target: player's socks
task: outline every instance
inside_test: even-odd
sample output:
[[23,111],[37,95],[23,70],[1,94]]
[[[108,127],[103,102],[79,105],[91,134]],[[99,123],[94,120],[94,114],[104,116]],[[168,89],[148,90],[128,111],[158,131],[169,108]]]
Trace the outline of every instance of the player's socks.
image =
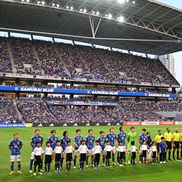
[[115,161],[115,157],[113,153],[112,155],[112,161],[114,164]]
[[40,169],[39,173],[41,171],[42,172],[43,165],[43,161],[41,159],[41,162],[39,166]]
[[88,166],[88,162],[89,156],[87,156],[86,159],[86,166]]
[[103,156],[103,161],[102,159],[104,165],[105,163],[105,156]]
[[12,163],[10,167],[12,172],[13,170],[14,172],[14,163]]
[[60,169],[62,169],[63,165],[63,158],[61,158],[60,165]]
[[38,165],[34,164],[34,173],[36,173],[36,170],[37,166]]
[[32,170],[33,162],[35,160],[30,160],[30,170]]
[[92,154],[91,159],[91,166],[93,166],[94,162],[94,156]]
[[173,151],[173,158],[175,161],[175,151]]
[[59,169],[59,165],[57,161],[55,164],[55,171],[58,171]]
[[80,161],[80,169],[83,170],[83,161]]
[[74,166],[76,166],[76,158],[74,158]]
[[179,149],[177,152],[177,158],[179,161]]
[[45,172],[47,173],[48,172],[47,163],[45,163]]
[[51,165],[52,164],[48,163],[48,174],[50,171]]
[[168,153],[168,160],[170,160],[171,156],[171,150],[169,150]]
[[66,168],[68,172],[69,170],[69,162],[67,160],[66,164]]
[[18,171],[21,171],[21,164],[18,164]]

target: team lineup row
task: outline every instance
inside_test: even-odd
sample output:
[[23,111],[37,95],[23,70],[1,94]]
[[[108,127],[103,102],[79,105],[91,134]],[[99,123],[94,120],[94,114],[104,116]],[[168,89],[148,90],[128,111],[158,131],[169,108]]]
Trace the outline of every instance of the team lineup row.
[[[56,130],[52,130],[50,136],[47,140],[45,149],[43,150],[42,146],[44,139],[40,134],[40,130],[38,129],[35,130],[35,134],[32,138],[30,143],[32,150],[30,162],[30,173],[37,174],[37,167],[38,169],[38,173],[42,175],[43,169],[43,160],[44,162],[44,167],[46,174],[50,173],[51,164],[54,159],[55,163],[55,172],[59,173],[63,168],[63,164],[64,158],[66,161],[66,170],[70,172],[72,162],[73,160],[74,168],[76,168],[76,163],[78,155],[80,156],[79,160],[80,166],[80,170],[84,170],[85,164],[86,162],[86,167],[88,167],[89,161],[89,156],[91,159],[91,164],[90,165],[96,169],[99,169],[101,154],[102,156],[102,165],[110,168],[110,160],[112,160],[113,166],[117,164],[122,167],[125,164],[129,163],[135,166],[137,154],[139,154],[140,163],[146,164],[147,162],[156,163],[158,160],[161,163],[166,163],[166,159],[171,160],[171,154],[174,159],[180,160],[180,156],[182,159],[182,133],[176,128],[173,134],[168,127],[163,135],[161,130],[158,131],[158,136],[157,134],[153,142],[150,133],[145,130],[147,129],[142,129],[142,133],[138,138],[134,127],[130,127],[130,131],[127,135],[123,127],[120,126],[118,136],[114,132],[114,128],[109,128],[109,133],[105,136],[104,131],[100,131],[100,137],[96,140],[93,133],[92,129],[88,129],[88,135],[85,140],[81,135],[81,130],[79,129],[76,130],[76,135],[74,138],[74,148],[72,145],[71,140],[69,137],[68,131],[63,131],[63,137],[60,141],[56,135]],[[14,133],[14,139],[10,141],[9,146],[10,151],[11,149],[11,155],[10,159],[11,169],[10,175],[14,175],[14,164],[17,160],[18,168],[18,174],[22,174],[21,169],[21,151],[23,143],[19,138],[19,133]],[[136,143],[138,139],[139,143],[139,147],[137,149]],[[115,163],[115,155],[117,155],[117,163]],[[32,170],[34,166],[34,170]]]

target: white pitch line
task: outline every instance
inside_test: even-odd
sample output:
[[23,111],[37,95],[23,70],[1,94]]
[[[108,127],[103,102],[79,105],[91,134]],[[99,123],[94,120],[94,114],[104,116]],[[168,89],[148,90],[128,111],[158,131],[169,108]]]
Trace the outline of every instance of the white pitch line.
[[176,160],[176,162],[182,162],[182,160]]

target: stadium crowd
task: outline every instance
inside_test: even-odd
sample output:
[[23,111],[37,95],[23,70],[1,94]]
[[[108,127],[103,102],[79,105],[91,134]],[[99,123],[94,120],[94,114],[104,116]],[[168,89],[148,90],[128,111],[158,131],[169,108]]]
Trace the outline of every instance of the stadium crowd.
[[14,38],[9,41],[9,44],[10,42],[12,52],[15,65],[16,68],[18,73],[27,74],[40,74],[40,66],[37,60],[33,51],[33,47],[31,42],[30,42],[25,39],[16,39]]
[[176,102],[160,102],[159,105],[161,111],[172,112],[173,111],[177,111],[178,109],[178,103]]
[[16,110],[16,106],[14,104],[12,99],[4,97],[0,97],[0,122],[3,123],[16,123],[20,121],[18,114]]
[[[77,46],[62,44],[39,41],[31,41],[24,39],[18,39],[12,38],[7,40],[1,39],[0,44],[7,48],[6,41],[9,41],[12,53],[18,73],[24,73],[38,75],[47,75],[57,77],[85,78],[93,80],[112,81],[129,81],[149,83],[166,84],[175,85],[179,83],[175,80],[172,76],[159,60],[146,58],[132,55],[104,50],[87,47]],[[9,61],[8,64],[3,71],[13,72],[10,69]],[[7,52],[5,52],[3,61],[9,57]],[[0,50],[1,52],[5,50]]]
[[8,48],[7,44],[6,39],[1,39],[0,44],[0,72],[4,73],[8,72],[6,73],[12,72],[12,70],[10,58],[8,50]]
[[[122,100],[116,103],[115,99],[99,98],[95,100],[94,98],[84,97],[73,98],[73,99],[55,97],[57,98],[48,97],[50,98],[32,98],[22,97],[15,100],[11,99],[12,98],[1,97],[0,101],[1,117],[0,122],[3,123],[10,122],[8,123],[19,122],[21,119],[18,113],[22,116],[22,121],[25,121],[27,123],[33,123],[37,124],[44,123],[90,123],[116,123],[124,121],[160,121],[165,119],[161,116],[155,113],[163,110],[165,112],[178,111],[178,107],[180,110],[180,103],[174,102],[167,102],[165,107],[165,102],[157,103],[150,101],[139,101],[141,102]],[[106,105],[102,105],[104,102]],[[108,103],[112,105],[107,105]],[[163,104],[161,108],[161,103]],[[97,105],[100,103],[101,105]]]
[[22,119],[27,123],[56,123],[58,122],[49,110],[44,101],[43,103],[43,100],[39,98],[21,98],[17,100],[17,106],[23,118]]

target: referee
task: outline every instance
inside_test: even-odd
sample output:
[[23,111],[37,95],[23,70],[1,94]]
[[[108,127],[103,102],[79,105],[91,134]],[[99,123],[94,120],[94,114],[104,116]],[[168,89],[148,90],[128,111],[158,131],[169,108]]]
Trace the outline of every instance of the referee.
[[169,128],[166,128],[166,132],[164,134],[165,139],[167,146],[166,157],[168,152],[168,160],[171,160],[171,154],[172,144],[172,140],[173,136],[172,133],[171,133]]
[[156,135],[155,140],[157,147],[157,161],[159,158],[159,145],[161,142],[161,137],[163,137],[162,132],[161,130],[158,130],[158,135]]
[[173,133],[173,158],[175,161],[175,154],[177,150],[177,160],[180,160],[179,155],[180,141],[180,134],[178,128],[176,128],[175,131],[175,133]]

